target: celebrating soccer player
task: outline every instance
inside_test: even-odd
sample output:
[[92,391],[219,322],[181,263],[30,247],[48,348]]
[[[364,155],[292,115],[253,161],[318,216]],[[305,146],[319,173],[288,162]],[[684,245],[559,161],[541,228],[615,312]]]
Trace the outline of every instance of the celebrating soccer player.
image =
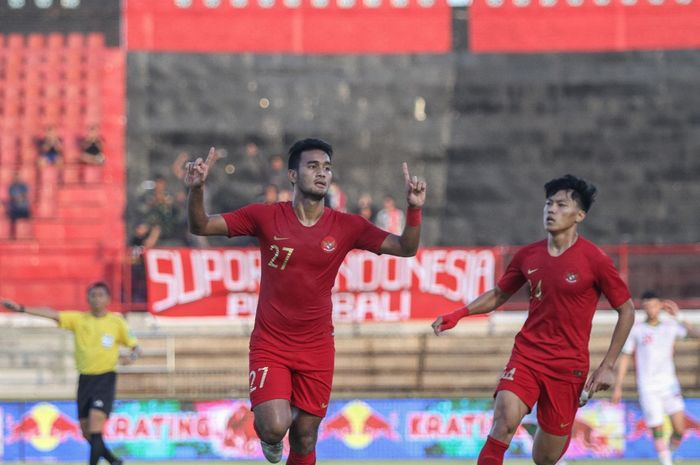
[[[677,304],[670,300],[661,300],[655,292],[647,291],[642,296],[641,304],[647,315],[646,321],[635,325],[622,350],[612,401],[616,403],[620,401],[622,393],[622,383],[633,353],[635,357],[637,384],[639,400],[647,426],[651,429],[657,454],[662,465],[673,465],[672,453],[680,444],[686,429],[685,420],[685,407],[673,359],[675,340],[687,337],[700,338],[700,331],[683,320]],[[664,413],[669,415],[673,430],[669,447],[663,433]],[[672,318],[665,320],[660,319],[659,315],[662,310],[667,311]]]
[[[544,227],[548,234],[546,239],[521,248],[515,255],[495,288],[483,294],[465,307],[437,318],[432,326],[437,335],[455,326],[460,318],[491,312],[508,300],[523,284],[528,283],[530,304],[527,320],[516,337],[511,356],[496,387],[493,423],[476,465],[502,465],[504,455],[521,420],[537,402],[539,428],[533,445],[533,460],[538,465],[554,465],[564,454],[568,446],[576,411],[580,403],[597,391],[608,389],[614,382],[614,365],[634,322],[634,308],[628,288],[621,279],[610,258],[600,249],[577,233],[577,227],[586,217],[595,196],[596,188],[582,179],[567,175],[545,183]],[[594,313],[601,291],[619,314],[608,351],[598,368],[586,379],[589,369],[588,345]]]
[[[136,339],[132,334],[124,318],[109,311],[110,295],[108,286],[102,282],[97,282],[90,285],[87,290],[87,298],[91,312],[69,311],[59,311],[46,307],[28,307],[9,300],[0,301],[9,310],[47,318],[58,322],[59,327],[74,332],[76,366],[80,374],[78,383],[77,402],[79,422],[83,435],[90,445],[89,465],[96,465],[102,456],[113,465],[122,465],[122,460],[114,455],[103,441],[102,432],[106,421],[112,409],[116,388],[116,363],[131,364],[140,354]],[[119,352],[119,344],[131,348],[130,355],[120,357]]]
[[415,176],[411,177],[405,162],[403,168],[408,208],[405,227],[400,237],[383,231],[360,216],[343,213],[324,207],[324,200],[333,178],[331,145],[319,139],[305,139],[297,142],[289,149],[288,178],[293,187],[293,201],[270,204],[252,204],[235,211],[218,215],[207,215],[203,201],[204,184],[209,170],[218,156],[213,147],[206,160],[199,159],[186,165],[185,184],[189,187],[188,208],[190,231],[196,235],[255,236],[259,239],[262,263],[259,301],[250,343],[249,370],[250,395],[255,428],[260,438],[263,452],[268,461],[275,463],[281,461],[284,436],[289,432],[290,452],[286,465],[311,465],[316,463],[315,448],[319,426],[326,413],[330,397],[334,360],[331,290],[340,266],[349,250],[359,249],[399,256],[414,256],[419,245],[422,207],[426,197],[426,183]]

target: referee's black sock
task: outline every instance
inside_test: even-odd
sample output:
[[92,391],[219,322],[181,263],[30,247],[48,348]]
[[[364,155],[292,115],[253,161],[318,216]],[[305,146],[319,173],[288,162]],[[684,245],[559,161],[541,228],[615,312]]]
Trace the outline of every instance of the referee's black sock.
[[104,457],[109,463],[119,462],[119,459],[108,449],[103,440],[101,433],[90,433],[90,461],[89,465],[97,465],[100,457]]

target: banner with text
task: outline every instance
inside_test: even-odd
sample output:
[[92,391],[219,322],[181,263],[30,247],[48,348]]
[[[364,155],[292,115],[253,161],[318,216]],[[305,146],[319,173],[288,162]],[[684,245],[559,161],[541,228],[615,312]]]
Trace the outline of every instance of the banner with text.
[[[421,459],[472,459],[478,456],[492,423],[492,399],[360,399],[332,401],[319,430],[317,453],[322,460],[345,459],[362,461],[388,459],[398,460]],[[253,417],[248,400],[224,399],[210,401],[142,400],[118,401],[104,429],[105,440],[117,455],[128,460],[262,460],[260,443],[253,427]],[[66,401],[47,402],[0,402],[0,462],[26,461],[61,462],[85,460],[89,451],[87,443],[82,437],[75,403]],[[651,433],[644,421],[637,401],[626,401],[616,404],[603,400],[593,400],[577,413],[566,458],[586,460],[648,459],[656,457]],[[680,459],[700,459],[700,399],[686,399],[686,436],[674,455]],[[521,426],[516,431],[506,457],[527,459],[531,454],[533,439]],[[667,419],[664,429],[667,439],[671,429]],[[289,445],[285,438],[284,455],[288,455]]]
[[[500,256],[496,248],[422,248],[415,257],[406,258],[383,255],[379,256],[365,251],[354,251],[348,254],[340,268],[332,296],[335,322],[354,322],[375,321],[386,322],[434,318],[439,311],[449,310],[469,302],[494,286],[497,260]],[[148,308],[154,314],[161,316],[226,316],[236,319],[250,319],[255,315],[262,266],[259,249],[253,248],[215,249],[178,249],[151,249],[146,252],[146,263],[148,286]]]

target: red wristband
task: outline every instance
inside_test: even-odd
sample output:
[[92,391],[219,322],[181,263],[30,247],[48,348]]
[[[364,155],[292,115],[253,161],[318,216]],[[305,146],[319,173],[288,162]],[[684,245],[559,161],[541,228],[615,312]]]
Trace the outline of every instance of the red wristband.
[[409,207],[407,210],[406,225],[414,227],[421,225],[422,217],[422,208],[415,208]]
[[445,330],[453,328],[459,320],[467,316],[469,316],[470,312],[469,308],[465,306],[446,315],[442,316],[442,323],[439,329],[441,330]]

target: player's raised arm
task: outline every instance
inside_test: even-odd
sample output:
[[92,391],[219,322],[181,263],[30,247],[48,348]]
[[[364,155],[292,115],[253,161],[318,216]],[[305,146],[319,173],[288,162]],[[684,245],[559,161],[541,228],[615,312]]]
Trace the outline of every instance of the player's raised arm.
[[693,338],[700,338],[700,329],[695,327],[687,322],[683,317],[678,306],[673,300],[666,299],[661,302],[662,306],[662,309],[669,313],[670,316],[686,329],[688,337]]
[[6,308],[11,311],[18,313],[24,313],[32,315],[46,318],[51,319],[57,322],[59,321],[59,312],[51,308],[47,307],[26,307],[23,305],[10,300],[4,300],[0,299],[0,303]]
[[614,365],[628,337],[634,323],[635,318],[634,311],[634,305],[631,299],[616,308],[618,315],[618,320],[615,327],[608,351],[600,365],[589,378],[583,390],[591,396],[597,391],[609,389],[615,382]]
[[505,292],[497,286],[492,289],[482,294],[468,305],[445,315],[439,316],[431,325],[436,335],[440,335],[443,332],[456,326],[457,322],[464,317],[472,315],[488,313],[499,307],[509,299],[512,295]]
[[228,235],[228,228],[224,219],[219,215],[207,215],[204,205],[204,184],[208,175],[209,171],[219,157],[216,150],[213,146],[210,150],[206,159],[198,158],[193,162],[186,163],[184,179],[185,185],[189,188],[188,199],[188,217],[189,229],[192,234],[203,236],[218,235]]
[[382,244],[380,249],[381,253],[398,256],[413,256],[416,254],[420,241],[421,224],[422,218],[420,213],[425,201],[427,186],[426,182],[416,176],[411,176],[406,161],[402,165],[405,183],[407,204],[406,223],[401,236],[389,234]]

